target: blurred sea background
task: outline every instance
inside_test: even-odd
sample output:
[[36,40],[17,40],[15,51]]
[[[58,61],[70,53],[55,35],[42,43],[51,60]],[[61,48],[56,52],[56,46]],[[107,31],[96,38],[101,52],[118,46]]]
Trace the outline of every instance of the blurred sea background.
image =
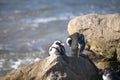
[[[116,13],[120,13],[120,0],[0,0],[0,76],[1,76],[14,69],[16,69],[21,66],[28,64],[40,59],[44,58],[48,56],[48,49],[51,44],[56,40],[62,40],[64,43],[68,35],[67,28],[68,22],[73,18],[77,16],[83,15],[91,13],[109,14]],[[70,50],[65,45],[67,53]]]

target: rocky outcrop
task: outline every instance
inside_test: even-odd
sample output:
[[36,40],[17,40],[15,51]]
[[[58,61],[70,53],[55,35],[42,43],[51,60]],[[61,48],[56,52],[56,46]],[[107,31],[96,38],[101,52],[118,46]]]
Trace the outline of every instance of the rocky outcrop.
[[[86,48],[87,49],[97,54],[101,55],[107,59],[105,60],[116,61],[120,61],[120,14],[110,14],[106,15],[94,14],[88,14],[90,15],[79,16],[71,20],[68,25],[68,30],[69,34],[72,34],[76,32],[84,33],[86,37],[86,43],[87,41]],[[98,65],[102,64],[100,63],[98,64],[96,65]],[[103,59],[102,61],[104,61]]]
[[92,63],[91,65],[91,61],[90,63],[86,58],[82,57],[55,57],[51,56],[46,58],[31,64],[17,69],[15,70],[14,70],[6,75],[4,77],[0,78],[0,80],[101,80],[97,78],[99,77],[96,69]]

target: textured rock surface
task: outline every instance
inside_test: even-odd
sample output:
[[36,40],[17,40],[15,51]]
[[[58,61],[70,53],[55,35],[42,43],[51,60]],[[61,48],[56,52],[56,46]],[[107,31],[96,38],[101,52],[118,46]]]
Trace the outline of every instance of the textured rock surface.
[[116,58],[116,56],[119,61],[120,61],[120,14],[110,14],[106,15],[94,14],[88,14],[90,15],[79,16],[71,20],[68,25],[68,30],[69,34],[72,34],[76,32],[83,32],[86,36],[87,44],[87,48],[91,50],[96,53],[100,54],[109,59],[111,59],[111,60]]
[[97,72],[95,68],[86,58],[82,57],[73,57],[59,58],[61,57],[57,58],[53,58],[52,56],[46,58],[29,65],[28,65],[24,67],[19,68],[15,70],[14,70],[6,75],[4,77],[0,78],[0,80],[101,80],[99,79],[98,78]]

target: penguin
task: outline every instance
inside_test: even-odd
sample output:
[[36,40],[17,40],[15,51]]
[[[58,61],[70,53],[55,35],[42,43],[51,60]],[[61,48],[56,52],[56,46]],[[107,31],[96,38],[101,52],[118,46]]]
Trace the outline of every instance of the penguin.
[[71,55],[74,56],[79,56],[81,53],[82,55],[82,53],[84,50],[85,46],[85,42],[86,42],[84,34],[80,34],[77,32],[69,36],[68,37],[66,40],[66,44],[70,47],[72,52]]
[[58,41],[54,41],[54,43],[50,46],[49,51],[49,55],[51,56],[55,55],[53,56],[65,56],[66,54],[65,48],[63,43],[61,41],[57,40]]
[[109,68],[105,68],[102,72],[102,76],[103,80],[120,80],[120,77],[117,75],[118,74]]
[[98,80],[102,80],[103,79],[99,76],[98,72],[99,72],[97,67],[95,65],[89,58],[89,57],[83,54],[83,50],[84,52],[86,42],[84,34],[80,34],[77,32],[69,36],[68,37],[66,40],[66,44],[70,47],[72,52],[71,55],[74,57],[83,57],[83,58],[88,60],[92,65],[93,63],[93,66],[96,71],[98,76]]

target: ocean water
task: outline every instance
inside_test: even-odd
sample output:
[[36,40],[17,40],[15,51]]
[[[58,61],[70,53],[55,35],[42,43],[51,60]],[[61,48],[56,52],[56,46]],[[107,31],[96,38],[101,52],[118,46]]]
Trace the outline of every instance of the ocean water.
[[[8,72],[19,67],[33,62],[39,60],[48,56],[48,49],[52,42],[56,40],[60,40],[64,42],[68,35],[67,29],[67,25],[70,20],[76,16],[83,15],[91,13],[110,14],[113,13],[120,13],[120,0],[0,0],[0,76],[2,76]],[[65,46],[67,51],[69,52],[69,50],[67,46]]]

